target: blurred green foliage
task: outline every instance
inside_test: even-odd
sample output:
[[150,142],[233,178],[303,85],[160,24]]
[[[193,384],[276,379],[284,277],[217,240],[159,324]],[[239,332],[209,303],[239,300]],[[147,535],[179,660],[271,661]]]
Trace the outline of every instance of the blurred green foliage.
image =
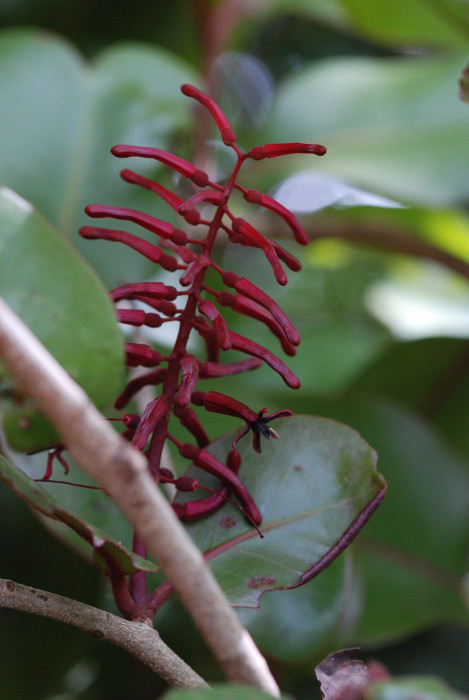
[[[245,4],[234,18],[226,9],[232,0],[176,0],[172,3],[18,0],[0,4],[0,182],[31,203],[83,257],[79,274],[92,265],[102,282],[98,295],[111,286],[145,278],[152,268],[135,254],[104,242],[83,243],[75,232],[85,221],[83,206],[92,202],[135,207],[166,219],[168,213],[161,203],[121,182],[108,148],[118,141],[169,148],[188,158],[198,142],[188,102],[178,91],[179,83],[209,81],[246,147],[267,141],[303,140],[325,143],[329,154],[313,162],[301,157],[261,163],[245,171],[243,184],[270,192],[299,173],[334,178],[338,193],[329,207],[315,212],[318,192],[311,184],[296,192],[300,217],[314,242],[300,253],[285,239],[285,245],[302,259],[304,269],[280,292],[255,254],[229,248],[218,252],[222,261],[274,295],[301,332],[302,346],[289,364],[302,380],[302,391],[291,392],[267,369],[212,384],[253,406],[326,416],[352,425],[378,452],[380,470],[389,483],[388,495],[355,544],[328,571],[301,589],[264,594],[260,609],[240,612],[261,648],[273,662],[284,689],[300,698],[320,697],[312,668],[331,650],[360,643],[365,653],[388,663],[391,673],[440,674],[450,685],[467,694],[469,491],[467,262],[469,258],[469,106],[459,99],[459,79],[469,60],[468,3],[455,0],[274,0]],[[56,624],[1,610],[0,686],[3,698],[122,699],[154,697],[163,686],[132,659]],[[21,502],[1,486],[0,509],[7,526],[0,550],[0,575],[113,609],[108,593],[93,568],[46,535]],[[217,678],[217,670],[176,601],[165,606],[155,621],[164,639],[208,678]],[[338,207],[345,185],[402,203],[404,208]],[[279,352],[268,333],[235,314],[228,314],[230,327]],[[275,237],[287,237],[277,221],[239,203],[240,211]],[[208,414],[207,426],[213,438],[234,425]],[[40,293],[56,297],[54,274],[46,271]],[[222,174],[225,155],[209,143],[210,156]],[[170,182],[164,169],[145,165],[145,173]],[[102,339],[97,328],[86,342],[91,346]],[[31,468],[40,474],[42,457],[35,456]],[[119,381],[120,362],[116,361],[111,384]],[[108,352],[120,353],[117,336]]]

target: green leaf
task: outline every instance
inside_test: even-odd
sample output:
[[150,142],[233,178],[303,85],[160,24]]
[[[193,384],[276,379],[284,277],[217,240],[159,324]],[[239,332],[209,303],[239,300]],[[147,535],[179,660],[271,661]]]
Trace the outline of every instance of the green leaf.
[[[217,684],[212,684],[209,689],[177,690],[173,690],[165,694],[165,700],[259,700],[271,700],[272,696],[256,688],[239,685]],[[280,696],[286,700],[286,696]]]
[[[97,277],[85,262],[27,202],[7,188],[0,188],[0,295],[100,408],[113,402],[123,378],[123,358],[122,341],[111,302]],[[3,425],[8,441],[17,450],[31,451],[46,447],[57,441],[57,436],[44,420],[26,404],[7,407]],[[3,380],[8,376],[5,370],[0,369]]]
[[467,22],[467,5],[457,0],[440,0],[436,3],[421,2],[421,0],[394,0],[391,4],[386,0],[374,0],[372,4],[365,0],[342,0],[342,4],[348,13],[350,22],[353,28],[372,41],[399,48],[415,47],[432,48],[463,48],[469,46],[469,28]]
[[374,684],[367,691],[367,699],[374,700],[467,700],[467,696],[460,693],[452,689],[442,680],[438,678],[429,676],[416,676],[410,677],[400,678]]
[[[109,285],[115,286],[123,281],[144,276],[154,267],[136,254],[132,256],[124,246],[115,245],[111,256],[108,243],[81,241],[76,233],[80,225],[88,223],[82,208],[91,203],[116,204],[142,209],[142,202],[157,215],[160,208],[166,216],[169,209],[154,196],[120,181],[119,174],[122,164],[108,152],[115,143],[129,143],[165,148],[176,131],[186,125],[191,102],[178,91],[181,83],[196,80],[193,70],[177,57],[159,48],[129,43],[110,48],[87,65],[72,46],[51,34],[32,29],[11,29],[0,32],[0,61],[2,68],[0,79],[0,180],[36,206],[62,234],[74,237],[73,241],[93,262]],[[141,164],[141,159],[136,167],[144,174],[156,168],[151,163]]]
[[48,518],[59,521],[67,526],[92,547],[93,551],[93,560],[104,574],[108,576],[109,566],[117,567],[125,575],[141,570],[148,572],[154,572],[158,568],[152,563],[128,550],[119,542],[112,539],[102,530],[66,509],[31,478],[11,464],[4,458],[0,456],[0,479],[32,508]]
[[310,169],[333,174],[372,192],[378,192],[402,202],[436,206],[456,202],[467,197],[469,174],[469,147],[467,119],[467,107],[459,100],[457,83],[465,57],[373,59],[349,57],[318,62],[287,78],[279,87],[265,137],[269,140],[319,142],[327,146],[328,152],[322,159],[309,159],[305,157],[278,159],[264,167],[265,178],[269,185],[277,184],[287,173]]
[[[254,499],[263,516],[263,540],[237,509],[229,503],[213,517],[189,524],[188,529],[193,539],[211,563],[214,573],[231,603],[238,606],[258,607],[260,595],[266,591],[300,586],[315,577],[341,553],[358,533],[384,496],[385,482],[375,469],[376,455],[357,433],[348,427],[326,419],[303,416],[295,416],[280,422],[281,439],[264,443],[262,455],[255,454],[248,440],[244,440],[240,448],[242,463],[240,476]],[[214,442],[209,449],[224,462],[234,436],[228,435]],[[200,469],[192,472],[201,481]]]
[[404,406],[386,399],[369,397],[341,398],[337,405],[316,403],[314,408],[339,420],[347,421],[375,446],[379,455],[381,470],[388,483],[387,497],[353,548],[356,575],[354,589],[350,599],[355,603],[348,614],[357,619],[356,629],[349,633],[353,643],[381,644],[420,630],[440,621],[469,622],[469,614],[464,589],[467,572],[467,534],[469,530],[469,478],[466,462],[453,452],[436,431],[418,415]]

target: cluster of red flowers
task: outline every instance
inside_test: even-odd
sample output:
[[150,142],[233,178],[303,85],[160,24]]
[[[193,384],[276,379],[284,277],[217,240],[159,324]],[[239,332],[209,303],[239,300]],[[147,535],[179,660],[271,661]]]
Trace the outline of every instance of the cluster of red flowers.
[[[174,483],[179,490],[193,490],[198,487],[197,480],[185,476],[177,479],[169,470],[160,468],[163,445],[167,438],[177,446],[181,455],[220,480],[220,487],[202,500],[173,505],[176,512],[184,520],[200,518],[216,510],[232,493],[250,521],[258,526],[262,519],[255,502],[238,476],[241,461],[236,442],[251,429],[254,449],[260,453],[260,437],[279,437],[269,424],[274,419],[291,415],[290,411],[284,410],[268,415],[265,408],[257,412],[231,397],[214,391],[204,392],[196,389],[200,379],[230,375],[254,369],[265,363],[278,373],[289,387],[299,388],[300,382],[293,372],[272,352],[251,340],[228,329],[220,307],[231,307],[234,311],[264,323],[278,339],[284,352],[291,356],[295,354],[300,335],[275,301],[249,280],[219,267],[211,257],[216,236],[224,233],[231,242],[260,249],[264,254],[278,283],[284,285],[287,281],[284,265],[295,272],[300,269],[300,262],[277,243],[266,238],[244,219],[235,217],[229,207],[229,197],[235,189],[249,202],[273,211],[286,222],[299,244],[306,244],[309,238],[291,212],[266,194],[239,186],[237,179],[240,168],[247,159],[258,160],[296,153],[325,154],[326,148],[316,144],[291,143],[256,146],[243,153],[236,144],[236,137],[227,119],[215,102],[195,87],[183,84],[182,92],[207,108],[214,120],[225,145],[234,151],[237,160],[232,172],[224,185],[211,181],[208,174],[186,160],[156,148],[119,145],[111,149],[118,158],[138,157],[154,159],[191,181],[199,190],[185,201],[158,183],[127,169],[120,172],[123,180],[152,191],[181,216],[186,225],[204,228],[205,235],[191,237],[183,230],[159,219],[131,209],[97,205],[89,205],[85,211],[92,218],[108,218],[133,222],[156,235],[157,243],[151,243],[125,231],[87,226],[79,230],[82,237],[120,242],[132,248],[165,270],[179,274],[179,289],[159,282],[126,284],[111,291],[112,301],[140,301],[152,311],[144,311],[140,308],[117,308],[118,320],[126,324],[156,328],[167,322],[179,324],[177,338],[170,356],[164,357],[148,345],[130,342],[126,344],[126,362],[129,367],[141,366],[150,368],[148,372],[130,381],[116,402],[116,408],[123,409],[141,388],[148,385],[160,386],[159,394],[140,415],[127,414],[124,418],[127,438],[147,455],[150,472],[159,481]],[[198,416],[191,404],[212,412],[235,416],[246,425],[234,441],[224,464],[206,449],[210,441]],[[182,443],[169,433],[170,415],[175,416],[194,438],[196,444]],[[187,351],[187,343],[192,330],[202,337],[207,357],[202,362]],[[228,291],[218,291],[205,284],[208,269],[216,270]],[[220,352],[232,349],[247,355],[245,359],[227,363],[220,362]],[[203,218],[197,208],[201,204],[211,204],[214,212],[211,220]]]

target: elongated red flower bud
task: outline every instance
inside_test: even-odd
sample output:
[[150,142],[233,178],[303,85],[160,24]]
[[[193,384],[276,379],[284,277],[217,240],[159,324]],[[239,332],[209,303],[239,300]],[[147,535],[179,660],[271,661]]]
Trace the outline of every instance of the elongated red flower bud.
[[117,318],[119,322],[134,326],[139,327],[145,324],[145,311],[138,309],[116,309]]
[[294,142],[292,143],[266,144],[262,146],[256,146],[250,149],[247,155],[247,157],[257,160],[261,160],[265,158],[273,158],[281,156],[304,153],[322,156],[327,152],[326,147],[318,144],[311,144]]
[[198,307],[199,311],[211,321],[213,325],[213,329],[215,333],[218,343],[222,349],[226,351],[230,349],[231,345],[225,320],[213,303],[208,300],[199,300]]
[[162,258],[168,258],[161,249],[134,235],[124,231],[98,228],[86,226],[79,230],[80,235],[87,239],[96,239],[107,240],[116,242],[120,242],[132,248],[154,263],[161,263]]
[[261,359],[265,362],[280,375],[287,385],[294,389],[298,389],[301,385],[299,380],[293,372],[278,358],[270,351],[256,343],[236,333],[229,331],[232,344],[232,349],[237,350],[252,355]]
[[133,445],[139,450],[143,450],[148,439],[152,433],[157,427],[161,420],[167,415],[168,407],[167,401],[162,397],[158,397],[148,404],[143,414],[142,415],[132,440]]
[[175,400],[176,404],[182,407],[186,406],[189,402],[198,380],[199,368],[197,360],[192,355],[188,354],[180,359],[181,377],[180,387],[176,395]]
[[[120,174],[125,181],[131,184],[135,184],[144,188],[156,194],[165,201],[166,201],[173,210],[177,212],[179,208],[185,201],[159,183],[138,174],[128,169],[123,169]],[[197,223],[200,217],[197,218]]]
[[110,149],[114,156],[122,158],[133,157],[142,157],[156,160],[166,165],[182,175],[182,176],[192,180],[197,186],[205,187],[209,181],[208,174],[197,168],[191,163],[177,156],[159,149],[148,147],[143,147],[127,145],[117,145]]
[[[262,522],[262,517],[253,499],[244,485],[232,471],[225,465],[214,457],[211,453],[204,449],[195,452],[196,448],[192,445],[183,445],[180,451],[182,455],[192,460],[196,466],[222,480],[223,483],[229,485],[238,499],[246,510],[249,516],[257,526]],[[186,449],[189,447],[195,449]]]
[[293,357],[296,353],[296,349],[290,342],[286,336],[284,329],[272,315],[271,313],[250,299],[242,295],[238,294],[234,295],[228,292],[220,292],[217,297],[219,302],[223,305],[229,306],[236,312],[248,316],[265,324],[269,329],[279,340],[283,350],[288,355]]
[[247,190],[239,186],[236,187],[242,192],[245,200],[251,203],[257,204],[264,207],[280,216],[287,224],[290,228],[297,242],[303,245],[307,244],[309,240],[305,231],[292,212],[268,195],[262,193],[257,190],[251,189]]
[[268,310],[277,321],[283,329],[290,343],[296,346],[301,342],[298,333],[286,315],[274,301],[274,300],[255,285],[245,278],[241,277],[231,272],[223,273],[223,281],[227,286],[235,288],[239,292],[257,303]]
[[97,205],[90,205],[85,208],[85,212],[92,218],[110,218],[129,221],[135,223],[165,239],[170,239],[179,245],[184,245],[187,241],[187,235],[181,229],[176,229],[170,224],[154,217],[142,213],[132,209]]
[[296,257],[291,254],[275,241],[272,241],[272,245],[279,259],[287,265],[292,271],[297,272],[301,270],[302,266],[300,261]]
[[256,369],[262,365],[262,360],[255,358],[250,358],[236,362],[223,364],[211,362],[199,362],[199,378],[214,378],[228,376]]
[[214,493],[202,499],[193,501],[187,501],[184,503],[172,503],[172,507],[178,517],[185,522],[190,522],[198,520],[214,513],[226,503],[227,499],[231,492],[229,487],[222,485]]
[[287,283],[288,279],[280,263],[276,252],[271,242],[263,236],[245,220],[241,218],[235,218],[232,223],[233,230],[242,237],[241,243],[245,245],[250,245],[261,249],[266,257],[272,268],[276,279],[279,284],[284,285]]
[[208,256],[201,254],[195,258],[189,265],[185,272],[180,277],[179,281],[182,286],[190,286],[194,281],[198,274],[203,270],[211,266],[212,262]]
[[223,142],[227,145],[232,145],[236,140],[236,136],[226,117],[217,104],[212,99],[196,88],[188,84],[184,84],[181,88],[182,93],[187,96],[195,99],[204,106],[206,107],[212,116],[220,132]]
[[195,438],[199,447],[206,447],[211,442],[194,410],[188,406],[181,407],[179,406],[173,406],[173,414],[178,418],[181,423]]
[[142,283],[132,283],[120,286],[109,292],[111,299],[115,302],[125,299],[130,299],[142,296],[158,299],[166,299],[171,301],[177,298],[177,291],[175,287],[165,285],[159,282],[144,282]]
[[129,343],[125,343],[126,361],[129,366],[157,366],[162,360],[162,356],[159,352],[155,351],[148,345],[128,342]]
[[166,369],[160,368],[139,376],[129,382],[126,386],[124,390],[116,400],[114,405],[117,410],[123,409],[135,395],[139,391],[146,386],[155,386],[163,382],[166,376]]
[[219,191],[210,189],[212,190],[203,190],[197,193],[181,204],[181,206],[177,209],[179,214],[185,217],[198,205],[202,203],[209,203],[218,206],[223,204],[225,200],[225,195]]
[[[244,404],[224,394],[214,391],[210,391],[205,393],[201,392],[197,392],[194,397],[197,402],[201,401],[205,409],[212,412],[237,417],[249,423],[257,420],[257,413]],[[195,405],[200,405],[199,402]]]

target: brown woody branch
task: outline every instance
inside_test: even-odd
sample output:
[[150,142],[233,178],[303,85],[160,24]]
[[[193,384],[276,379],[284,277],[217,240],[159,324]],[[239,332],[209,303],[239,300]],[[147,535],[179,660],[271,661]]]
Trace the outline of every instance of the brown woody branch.
[[143,622],[127,621],[110,613],[65,597],[19,584],[9,580],[0,579],[0,606],[31,613],[59,621],[77,628],[95,638],[113,643],[131,653],[172,686],[189,688],[208,687],[204,680],[197,674],[162,641],[157,631]]

